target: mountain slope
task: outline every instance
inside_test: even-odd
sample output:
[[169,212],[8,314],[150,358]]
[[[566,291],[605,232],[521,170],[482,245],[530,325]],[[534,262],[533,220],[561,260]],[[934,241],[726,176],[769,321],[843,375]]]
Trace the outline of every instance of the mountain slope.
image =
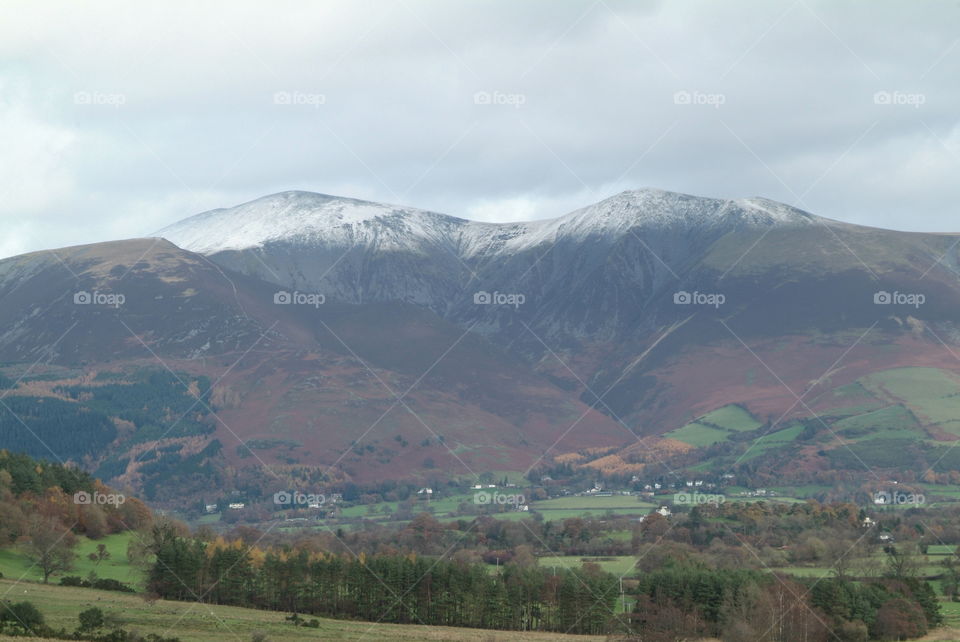
[[[199,214],[160,232],[164,238],[138,239],[29,254],[0,261],[0,372],[10,381],[0,443],[83,463],[103,476],[142,488],[154,500],[201,492],[205,487],[270,486],[305,468],[330,478],[361,482],[512,470],[582,458],[601,472],[654,465],[691,466],[707,462],[763,464],[767,459],[738,451],[741,442],[773,432],[762,452],[798,446],[793,456],[809,471],[850,464],[834,454],[828,427],[846,420],[831,392],[887,379],[883,373],[940,372],[945,382],[960,368],[960,295],[956,236],[901,233],[838,223],[763,199],[720,200],[649,190],[622,193],[554,220],[499,225],[472,222],[440,214],[301,192],[285,192],[234,208]],[[868,405],[902,406],[915,416],[900,427],[919,443],[955,440],[950,401],[907,399],[874,390]],[[837,426],[859,440],[866,416]],[[748,416],[750,428],[732,427],[715,418]],[[890,435],[889,416],[876,428]]]
[[[143,490],[149,499],[162,500],[241,483],[280,485],[293,467],[310,466],[331,478],[364,481],[423,476],[435,468],[473,478],[484,471],[525,469],[556,443],[565,449],[622,444],[631,436],[611,419],[590,408],[516,357],[480,336],[467,333],[425,309],[407,304],[276,304],[276,286],[229,270],[159,239],[139,239],[35,253],[0,261],[0,362],[9,387],[1,392],[7,404],[0,414],[0,448],[9,447],[56,460],[80,461],[103,476]],[[565,437],[563,431],[578,419],[586,430]]]
[[[947,345],[957,342],[960,295],[956,274],[960,265],[956,235],[904,233],[834,222],[763,198],[723,200],[651,190],[625,192],[557,219],[524,223],[489,224],[330,197],[287,192],[255,201],[257,211],[286,212],[318,233],[245,237],[244,242],[207,248],[201,238],[216,236],[213,227],[196,227],[209,215],[198,215],[159,233],[176,242],[199,244],[212,261],[286,287],[323,292],[340,301],[405,301],[415,303],[510,350],[579,398],[638,433],[656,435],[675,430],[697,416],[736,401],[770,422],[786,411],[790,416],[811,415],[795,398],[828,373],[839,386],[881,370],[913,366],[956,367]],[[216,212],[221,224],[250,215],[250,204]],[[883,295],[924,299],[920,305],[882,301]],[[500,294],[502,303],[476,303],[479,296]],[[335,233],[330,231],[331,212],[340,212]],[[390,236],[390,248],[377,248],[376,239]],[[430,220],[429,235],[422,232],[422,221]],[[688,302],[696,296],[715,305]]]

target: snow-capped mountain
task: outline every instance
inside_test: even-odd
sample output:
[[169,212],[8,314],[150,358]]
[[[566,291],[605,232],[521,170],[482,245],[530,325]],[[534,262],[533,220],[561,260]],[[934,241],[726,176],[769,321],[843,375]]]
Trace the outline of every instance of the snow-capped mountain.
[[[343,463],[343,474],[359,480],[418,474],[433,468],[454,470],[463,456],[472,468],[524,470],[561,438],[563,452],[633,443],[633,434],[660,435],[730,403],[740,404],[763,422],[800,409],[793,392],[819,386],[845,386],[870,373],[901,367],[956,368],[953,346],[960,342],[960,291],[954,270],[960,261],[955,235],[911,234],[837,223],[764,199],[721,200],[652,190],[628,191],[556,219],[508,224],[480,223],[426,211],[301,192],[287,192],[191,217],[158,233],[172,242],[139,238],[30,254],[0,260],[0,361],[25,366],[49,358],[66,384],[30,382],[30,391],[51,392],[106,369],[135,372],[158,357],[165,365],[215,380],[230,372],[214,393],[226,424],[215,432],[220,443],[234,444],[238,438],[299,443],[304,465]],[[395,390],[409,390],[412,408],[457,448],[455,457],[428,439],[397,447],[396,435],[419,435],[425,428],[406,408],[395,409]],[[324,293],[325,305],[278,305],[278,290]],[[354,441],[373,423],[379,428],[369,457],[354,451]],[[93,297],[124,294],[123,305],[94,304]],[[231,446],[221,455],[231,466],[247,465]],[[829,391],[806,402],[834,411]],[[276,460],[290,463],[291,452],[277,445]],[[183,435],[185,446],[198,447],[195,435]]]
[[[293,289],[321,292],[331,299],[351,303],[400,301],[422,305],[445,317],[491,333],[518,319],[537,325],[550,334],[578,335],[622,330],[624,305],[643,307],[660,290],[690,271],[713,243],[729,233],[762,234],[770,229],[809,226],[817,218],[797,209],[765,199],[722,200],[649,189],[624,192],[559,218],[528,222],[495,224],[476,222],[423,210],[298,191],[274,194],[238,206],[199,214],[156,232],[184,249],[204,254],[226,267]],[[493,291],[524,296],[527,309],[508,311],[497,305],[475,305],[474,294]]]
[[633,228],[706,227],[743,224],[755,226],[810,223],[813,216],[777,202],[756,198],[730,201],[692,196],[660,190],[645,189],[625,192],[558,218],[539,221],[501,224],[476,222],[424,210],[302,191],[281,192],[230,208],[222,208],[195,215],[156,232],[184,249],[208,255],[220,252],[247,250],[281,242],[303,246],[372,247],[387,251],[401,249],[411,250],[442,245],[464,258],[496,251],[514,253],[565,237],[583,240],[592,236],[618,236]]
[[230,208],[222,208],[195,215],[161,230],[157,234],[188,250],[204,254],[251,249],[282,242],[306,246],[367,246],[388,251],[396,249],[414,250],[422,243],[436,243],[446,239],[448,227],[467,222],[443,215],[413,208],[402,207],[302,191],[289,191],[267,196]]

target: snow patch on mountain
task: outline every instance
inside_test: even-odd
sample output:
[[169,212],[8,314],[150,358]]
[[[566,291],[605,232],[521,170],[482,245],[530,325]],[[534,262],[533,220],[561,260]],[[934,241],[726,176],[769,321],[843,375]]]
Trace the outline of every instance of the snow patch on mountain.
[[264,197],[235,207],[214,210],[193,216],[160,230],[156,234],[187,250],[207,254],[230,250],[241,250],[259,247],[276,242],[287,242],[299,245],[344,246],[371,245],[381,249],[408,249],[406,241],[413,239],[438,242],[445,240],[446,228],[464,222],[452,217],[417,209],[300,191],[288,191]]
[[760,198],[729,200],[705,198],[655,189],[629,190],[556,219],[513,223],[482,223],[418,209],[293,190],[268,196],[234,207],[210,211],[187,218],[155,233],[185,249],[204,254],[248,249],[281,242],[298,246],[341,247],[364,247],[383,250],[409,250],[421,253],[439,245],[464,258],[501,252],[514,253],[566,238],[577,242],[590,238],[614,240],[636,230],[674,228],[703,230],[725,225],[763,226],[808,224],[816,220],[814,216],[778,202]]

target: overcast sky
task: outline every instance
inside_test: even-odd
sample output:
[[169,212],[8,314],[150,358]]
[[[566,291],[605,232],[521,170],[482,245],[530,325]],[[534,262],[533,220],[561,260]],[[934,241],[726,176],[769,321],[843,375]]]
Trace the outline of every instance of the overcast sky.
[[185,216],[292,188],[416,206],[477,220],[506,221],[557,216],[625,189],[652,187],[718,197],[765,196],[832,218],[899,230],[960,231],[960,2],[938,2],[706,2],[419,1],[250,3],[48,2],[4,0],[0,16],[0,256],[81,243],[147,235]]

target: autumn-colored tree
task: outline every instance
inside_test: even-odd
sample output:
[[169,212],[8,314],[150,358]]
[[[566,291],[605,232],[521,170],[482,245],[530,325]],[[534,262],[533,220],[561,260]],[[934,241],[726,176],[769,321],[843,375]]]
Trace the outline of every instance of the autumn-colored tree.
[[25,555],[34,562],[41,572],[44,583],[48,583],[50,576],[72,569],[75,556],[74,550],[77,540],[71,531],[54,518],[37,514],[30,522],[27,534],[22,544],[22,549]]

